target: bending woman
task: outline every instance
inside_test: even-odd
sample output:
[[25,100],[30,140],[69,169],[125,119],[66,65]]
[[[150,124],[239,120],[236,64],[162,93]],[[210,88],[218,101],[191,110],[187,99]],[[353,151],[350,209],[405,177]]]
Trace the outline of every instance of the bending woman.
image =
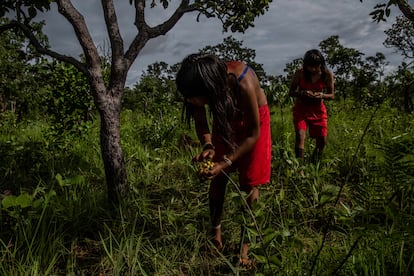
[[[258,186],[269,183],[270,179],[271,153],[270,115],[266,97],[255,73],[248,65],[238,61],[225,62],[213,55],[192,54],[184,59],[176,79],[177,88],[184,97],[184,112],[187,123],[194,119],[197,134],[203,146],[203,151],[192,160],[199,162],[212,158],[215,167],[202,173],[202,177],[210,180],[209,200],[213,237],[213,241],[218,249],[222,249],[221,223],[226,185],[229,179],[223,172],[227,174],[238,171],[241,190],[248,192],[247,202],[251,206],[259,197]],[[242,243],[240,260],[242,264],[249,263],[248,252],[249,243]],[[213,120],[211,132],[206,114],[206,106],[211,113]]]

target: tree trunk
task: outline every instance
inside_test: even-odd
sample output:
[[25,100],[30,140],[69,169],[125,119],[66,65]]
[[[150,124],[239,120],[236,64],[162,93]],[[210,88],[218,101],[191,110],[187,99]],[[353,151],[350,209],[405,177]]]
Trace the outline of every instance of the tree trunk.
[[101,122],[100,136],[101,150],[105,170],[108,198],[109,202],[116,205],[120,203],[120,199],[126,196],[128,191],[127,184],[127,176],[125,162],[123,152],[121,145],[120,128],[120,119],[121,107],[120,98],[111,96],[111,92],[104,96],[105,105],[99,107]]

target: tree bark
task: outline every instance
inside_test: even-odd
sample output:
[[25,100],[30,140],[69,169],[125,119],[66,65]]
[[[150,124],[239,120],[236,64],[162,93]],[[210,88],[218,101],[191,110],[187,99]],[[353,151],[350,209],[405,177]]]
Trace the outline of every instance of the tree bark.
[[127,195],[128,187],[126,168],[123,151],[121,146],[120,117],[121,103],[119,97],[112,97],[110,92],[103,97],[99,107],[100,116],[101,120],[100,137],[101,150],[104,166],[106,179],[108,199],[110,203],[117,205],[120,203],[120,199]]
[[90,82],[93,97],[101,118],[100,139],[101,152],[105,171],[107,189],[107,193],[110,203],[117,205],[120,203],[120,199],[126,196],[128,188],[126,168],[123,152],[121,145],[120,125],[121,101],[127,73],[129,68],[123,58],[123,43],[118,28],[113,1],[106,0],[102,2],[104,9],[104,15],[110,38],[112,51],[111,75],[109,84],[105,84],[101,64],[101,59],[90,34],[83,16],[79,12],[72,4],[72,0],[59,0],[57,3],[59,12],[70,22],[81,45],[86,59],[86,65],[75,64],[86,74]]
[[410,5],[407,0],[397,0],[396,3],[401,12],[403,13],[405,17],[409,19],[413,24],[414,22],[414,11],[412,7]]

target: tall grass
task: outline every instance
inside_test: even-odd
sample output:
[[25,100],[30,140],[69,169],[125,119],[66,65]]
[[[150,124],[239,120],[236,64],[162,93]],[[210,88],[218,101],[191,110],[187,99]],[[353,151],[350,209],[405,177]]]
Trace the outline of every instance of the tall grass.
[[[328,144],[321,163],[301,166],[293,155],[294,136],[290,108],[272,108],[273,155],[271,183],[261,189],[260,200],[253,210],[254,222],[250,213],[241,211],[245,195],[229,182],[227,188],[223,226],[224,251],[218,253],[210,242],[208,199],[208,184],[197,179],[191,159],[200,149],[196,143],[182,143],[181,138],[185,135],[195,139],[194,130],[185,128],[181,123],[179,110],[171,109],[168,113],[147,115],[127,110],[122,113],[122,138],[131,193],[116,210],[107,204],[103,169],[98,142],[99,122],[92,124],[87,135],[61,137],[54,141],[47,122],[17,122],[11,113],[1,120],[0,137],[0,153],[4,161],[0,165],[1,180],[0,275],[310,275],[410,275],[414,273],[413,174],[414,170],[413,131],[414,121],[412,115],[401,114],[384,106],[375,113],[372,109],[356,109],[346,103],[333,103],[327,106],[330,112]],[[245,273],[237,262],[242,224],[246,230],[245,235],[251,242],[251,256],[255,261],[255,268]],[[307,140],[306,157],[312,150],[315,142]],[[237,185],[237,176],[230,177]],[[304,169],[305,177],[298,173]]]

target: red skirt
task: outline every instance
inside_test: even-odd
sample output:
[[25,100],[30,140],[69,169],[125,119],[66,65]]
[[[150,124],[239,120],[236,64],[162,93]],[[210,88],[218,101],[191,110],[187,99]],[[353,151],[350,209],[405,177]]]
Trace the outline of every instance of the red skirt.
[[309,133],[310,137],[326,137],[328,132],[327,127],[327,111],[323,101],[319,102],[321,103],[315,104],[308,104],[301,102],[296,102],[293,108],[293,117],[294,125],[296,130],[304,130],[306,131],[309,127]]
[[[270,113],[268,105],[259,107],[260,123],[260,135],[252,150],[234,162],[228,173],[238,169],[240,186],[257,186],[267,184],[270,182],[271,168],[271,155],[272,147],[270,123]],[[215,132],[213,126],[213,134],[212,141],[216,148],[213,160],[215,162],[221,161],[223,156],[230,153],[230,149],[221,140],[219,135]],[[236,137],[244,137],[244,131],[243,122],[235,125],[239,126],[235,129]]]

